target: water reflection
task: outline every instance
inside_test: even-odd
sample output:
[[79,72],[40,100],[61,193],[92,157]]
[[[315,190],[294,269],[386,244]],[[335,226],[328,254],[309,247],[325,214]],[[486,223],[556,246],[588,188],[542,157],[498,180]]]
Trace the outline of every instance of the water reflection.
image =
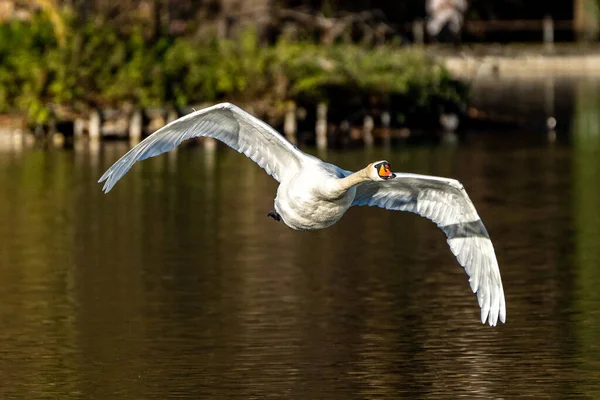
[[337,226],[318,232],[295,232],[265,216],[272,206],[276,183],[243,156],[223,148],[185,147],[173,155],[147,160],[135,166],[109,195],[102,194],[96,180],[129,146],[123,143],[85,143],[71,151],[35,148],[0,156],[0,276],[0,355],[1,397],[70,398],[263,398],[269,396],[299,398],[432,398],[599,397],[600,298],[597,294],[600,228],[597,154],[600,150],[595,95],[583,84],[577,93],[590,106],[576,109],[572,145],[548,145],[544,134],[469,135],[463,145],[404,149],[385,148],[341,153],[328,150],[327,159],[353,170],[375,159],[389,159],[395,169],[455,177],[464,182],[495,242],[505,285],[508,311],[508,323],[494,329],[481,325],[475,296],[469,291],[466,277],[447,247],[442,233],[432,224],[414,215],[364,208],[353,209]]
[[600,107],[600,96],[594,86],[583,80],[577,87],[576,95],[579,100],[575,111],[573,144],[577,155],[573,160],[575,193],[573,197],[576,232],[575,261],[579,267],[575,284],[580,294],[574,302],[574,307],[580,316],[577,320],[577,357],[586,368],[598,370],[600,366],[600,295],[597,290],[600,279],[600,255],[597,238],[600,234],[600,193],[598,186],[600,175],[600,116],[598,111]]

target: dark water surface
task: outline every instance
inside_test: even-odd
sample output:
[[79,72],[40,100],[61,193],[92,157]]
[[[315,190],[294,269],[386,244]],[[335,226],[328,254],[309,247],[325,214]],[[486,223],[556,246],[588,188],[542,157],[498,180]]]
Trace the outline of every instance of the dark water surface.
[[42,149],[0,150],[0,398],[47,399],[285,398],[304,399],[421,398],[600,398],[600,123],[597,113],[582,111],[573,118],[572,135],[550,144],[545,135],[516,133],[469,134],[459,146],[442,145],[326,153],[325,159],[355,170],[374,160],[388,158],[395,170],[455,177],[464,183],[495,243],[506,293],[507,323],[494,328],[480,324],[476,298],[470,291],[465,274],[447,247],[443,234],[431,222],[411,214],[364,208],[353,209],[336,226],[319,232],[295,232],[268,218],[277,184],[248,159],[223,147],[213,154],[200,147],[181,147],[179,151],[137,164],[108,196],[95,181],[129,146],[119,142],[70,150]]

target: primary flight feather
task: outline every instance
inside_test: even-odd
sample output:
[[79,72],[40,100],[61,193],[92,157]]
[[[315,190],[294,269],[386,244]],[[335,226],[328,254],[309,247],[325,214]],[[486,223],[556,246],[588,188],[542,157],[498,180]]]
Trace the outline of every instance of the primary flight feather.
[[452,179],[415,174],[393,173],[388,162],[384,160],[372,163],[362,170],[352,173],[302,152],[267,124],[232,104],[223,103],[191,113],[168,124],[143,140],[112,165],[102,176],[98,182],[104,182],[103,190],[108,193],[117,182],[136,162],[171,150],[185,140],[197,137],[209,137],[217,139],[249,157],[280,183],[270,216],[296,230],[312,230],[326,228],[337,222],[352,205],[378,206],[390,210],[410,211],[429,219],[438,225],[446,235],[451,250],[468,275],[471,288],[477,296],[481,311],[481,322],[494,326],[499,319],[505,323],[506,313],[504,293],[498,264],[490,237],[461,183]]

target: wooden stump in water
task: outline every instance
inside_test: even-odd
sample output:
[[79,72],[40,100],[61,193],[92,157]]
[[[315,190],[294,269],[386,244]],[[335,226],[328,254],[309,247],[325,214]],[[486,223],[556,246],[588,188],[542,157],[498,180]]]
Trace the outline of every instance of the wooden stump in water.
[[319,103],[317,109],[317,119],[315,128],[316,136],[316,145],[318,149],[323,149],[327,148],[327,110],[328,108],[326,103]]
[[90,139],[96,141],[100,139],[101,133],[101,119],[100,114],[98,110],[92,110],[89,118],[88,125],[89,123],[88,130]]
[[372,133],[374,125],[374,122],[372,117],[368,115],[364,117],[363,130],[363,138],[365,146],[372,146],[373,144],[373,137]]
[[552,52],[554,49],[554,23],[552,17],[548,15],[544,18],[543,23],[543,33],[545,49],[548,52]]
[[390,127],[391,121],[391,116],[389,112],[385,111],[381,113],[381,122],[383,127],[382,134],[383,142],[384,146],[389,146],[391,141],[390,139],[391,137]]
[[217,140],[212,138],[210,138],[206,137],[208,138],[203,138],[202,140],[205,150],[212,152],[216,150],[217,146]]
[[286,139],[292,143],[292,144],[296,144],[296,133],[297,129],[296,114],[296,104],[293,102],[289,102],[287,105],[284,120],[284,132]]
[[131,144],[135,144],[139,143],[142,137],[142,115],[140,110],[135,110],[132,114],[130,118],[129,125],[129,139]]
[[415,44],[421,46],[424,44],[425,40],[425,25],[423,21],[419,19],[413,22],[412,27],[413,39]]
[[76,118],[73,123],[73,128],[74,138],[79,139],[83,137],[86,129],[84,120],[80,118]]

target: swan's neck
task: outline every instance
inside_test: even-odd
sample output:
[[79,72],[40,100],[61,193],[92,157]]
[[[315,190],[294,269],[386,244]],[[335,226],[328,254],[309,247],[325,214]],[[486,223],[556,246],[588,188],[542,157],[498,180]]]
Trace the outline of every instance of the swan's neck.
[[336,184],[332,192],[332,197],[337,198],[341,197],[351,188],[363,182],[371,180],[368,175],[367,169],[365,168],[349,175],[347,177],[334,180]]

